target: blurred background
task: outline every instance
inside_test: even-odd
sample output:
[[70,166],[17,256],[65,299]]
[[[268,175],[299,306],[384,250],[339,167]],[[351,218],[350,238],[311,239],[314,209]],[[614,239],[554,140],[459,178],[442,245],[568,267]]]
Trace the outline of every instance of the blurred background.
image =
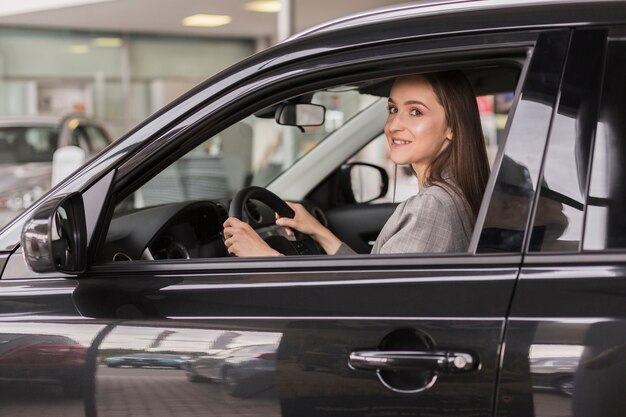
[[397,0],[228,0],[0,0],[0,229],[58,182],[121,135],[172,100],[223,69],[300,31],[342,16],[397,3]]
[[182,93],[228,66],[272,45],[291,34],[344,15],[401,2],[397,0],[356,0],[346,1],[324,0],[228,0],[0,0],[0,115],[48,115],[61,116],[71,112],[81,112],[104,123],[112,137],[116,138]]
[[[322,23],[348,15],[404,2],[399,0],[32,0],[0,0],[0,229],[62,179],[141,121],[199,83],[231,65],[271,46],[294,34]],[[302,134],[300,141],[289,140],[282,142],[283,133],[263,120],[254,118],[240,122],[236,136],[247,138],[245,142],[214,140],[181,162],[235,159],[245,161],[241,172],[265,172],[257,180],[263,185],[317,143],[321,137],[336,129],[370,100],[330,91],[318,100],[328,108],[325,127]],[[509,93],[477,98],[489,153],[492,161],[513,95]],[[393,165],[386,156],[386,140],[382,137],[355,158],[388,168],[393,175]],[[163,173],[177,183],[188,179],[183,168],[175,165]],[[393,193],[396,197],[415,194],[416,180],[408,171],[405,192]],[[202,171],[194,183],[217,181]],[[249,183],[242,175],[241,181],[224,189],[234,190]],[[217,179],[234,178],[218,168]],[[216,197],[184,195],[183,199]],[[159,182],[155,188],[166,190]]]

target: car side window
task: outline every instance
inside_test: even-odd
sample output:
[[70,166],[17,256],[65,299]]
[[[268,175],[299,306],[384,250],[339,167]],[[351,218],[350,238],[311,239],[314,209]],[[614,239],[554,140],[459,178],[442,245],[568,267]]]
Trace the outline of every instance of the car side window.
[[99,152],[107,146],[108,146],[109,142],[108,136],[106,134],[100,127],[92,125],[86,125],[83,127],[86,134],[89,139],[90,153],[95,154]]
[[70,144],[73,146],[77,146],[89,153],[89,144],[88,137],[82,126],[78,126],[73,129],[71,133]]
[[583,245],[583,250],[626,249],[626,218],[623,213],[626,206],[626,148],[625,144],[626,132],[626,120],[623,113],[626,108],[626,80],[623,75],[626,68],[626,29],[617,29],[610,32],[607,48],[603,88],[596,129],[591,176],[587,205]]
[[279,125],[275,122],[275,107],[251,115],[209,138],[179,159],[145,184],[121,205],[120,209],[141,208],[167,203],[180,202],[204,198],[213,199],[225,199],[230,198],[243,187],[252,185],[264,187],[322,141],[331,133],[338,129],[356,114],[372,104],[376,97],[366,94],[361,94],[353,88],[346,87],[326,90],[313,93],[312,103],[325,106],[325,117],[321,125],[305,127],[301,130],[294,126]]
[[491,199],[478,216],[476,232],[478,241],[476,253],[486,253],[503,252],[512,253],[521,252],[524,246],[525,233],[540,180],[541,158],[546,142],[551,120],[559,89],[562,71],[570,38],[569,31],[560,31],[541,34],[534,49],[520,93],[520,99],[515,105],[514,115],[507,129],[507,138],[503,153],[496,161],[494,182],[487,185],[486,195]]
[[536,205],[529,250],[545,252],[575,252],[579,251],[583,233],[583,217],[589,178],[589,169],[591,157],[591,146],[594,136],[602,75],[606,34],[604,30],[584,30],[574,32],[561,86],[558,108],[553,120],[544,163],[539,198]]
[[[119,196],[100,256],[103,261],[141,259],[148,260],[226,257],[221,227],[229,214],[228,208],[234,193],[249,185],[268,186],[280,197],[300,202],[345,243],[351,246],[350,236],[365,240],[366,251],[354,249],[357,253],[369,253],[369,241],[375,241],[392,212],[390,205],[364,205],[376,209],[360,212],[345,211],[336,196],[342,162],[357,154],[356,159],[368,153],[376,165],[384,165],[387,159],[385,138],[381,135],[388,116],[387,96],[395,77],[388,76],[369,80],[358,80],[351,84],[326,87],[246,115],[223,130],[190,138],[175,160],[169,159],[154,176],[133,184],[133,190]],[[525,60],[520,50],[504,65],[487,65],[481,61],[464,70],[478,95],[478,106],[481,111],[489,164],[495,174],[500,170],[510,171],[514,163],[497,166],[496,159],[505,141],[504,127],[511,107],[521,96],[510,92],[518,85]],[[276,116],[282,105],[299,102],[324,105],[327,117],[319,126],[282,125]],[[275,211],[257,202],[241,207],[242,216],[268,244],[282,237],[282,229],[275,224]],[[398,172],[395,176],[405,175],[404,189],[397,193],[396,203],[416,194],[415,179],[410,172]],[[556,97],[562,62],[552,65],[549,81],[556,86],[545,94],[551,99]],[[366,227],[362,230],[340,220],[346,215]],[[298,254],[317,254],[321,249],[314,251],[294,245]],[[542,80],[546,70],[538,64],[536,79]],[[548,116],[544,135],[537,145],[543,149],[550,112]],[[294,188],[301,197],[292,198]],[[468,253],[465,247],[454,252]],[[501,236],[491,240],[502,242]],[[544,84],[537,86],[544,93]]]
[[57,129],[48,127],[16,127],[18,128],[6,129],[0,134],[0,145],[3,149],[1,159],[13,162],[51,162],[53,154],[56,149],[58,133]]

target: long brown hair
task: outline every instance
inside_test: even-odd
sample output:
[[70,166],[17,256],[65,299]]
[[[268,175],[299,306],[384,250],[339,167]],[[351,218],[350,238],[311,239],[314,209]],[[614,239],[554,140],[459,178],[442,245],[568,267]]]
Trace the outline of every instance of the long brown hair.
[[[476,98],[470,83],[464,74],[460,71],[449,71],[421,74],[431,86],[440,103],[444,107],[447,124],[452,131],[452,140],[445,150],[436,157],[427,169],[422,184],[429,185],[441,185],[458,193],[466,200],[474,216],[478,214],[489,175],[489,168],[485,145]],[[448,177],[451,177],[454,183],[450,183]]]

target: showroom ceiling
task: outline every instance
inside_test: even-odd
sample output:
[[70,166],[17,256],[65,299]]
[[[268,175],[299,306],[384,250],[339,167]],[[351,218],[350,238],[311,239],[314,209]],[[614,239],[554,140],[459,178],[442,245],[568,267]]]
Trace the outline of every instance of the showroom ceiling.
[[[273,12],[258,12],[249,10],[252,0],[55,0],[0,0],[0,26],[52,28],[65,28],[96,31],[108,31],[134,33],[157,33],[186,35],[275,39],[277,14]],[[317,24],[349,14],[393,4],[403,3],[401,0],[292,0],[295,33]],[[231,22],[217,27],[204,27],[184,26],[183,19],[199,14],[206,15],[217,15],[218,23]]]

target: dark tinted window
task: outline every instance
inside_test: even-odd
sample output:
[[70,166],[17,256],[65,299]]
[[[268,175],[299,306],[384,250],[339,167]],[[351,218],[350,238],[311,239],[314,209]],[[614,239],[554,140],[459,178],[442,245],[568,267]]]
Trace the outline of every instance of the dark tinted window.
[[601,30],[575,31],[573,36],[561,87],[558,108],[552,122],[543,171],[539,198],[536,206],[529,251],[561,251],[570,252],[579,250],[583,232],[583,218],[588,185],[592,143],[597,119],[599,94],[602,81],[606,32]]
[[561,77],[562,69],[569,39],[569,30],[542,34],[538,39],[522,89],[520,98],[511,123],[506,141],[504,155],[499,164],[499,170],[485,220],[481,232],[477,252],[521,252],[523,245],[524,236],[538,183],[541,164],[541,155],[544,149]]
[[626,79],[626,30],[620,30],[609,34],[604,81],[596,136],[595,140],[589,196],[588,195],[583,249],[588,250],[611,249],[626,249],[626,217],[624,213],[626,206]]
[[101,128],[92,125],[84,126],[84,130],[87,135],[89,139],[90,149],[91,153],[95,154],[99,152],[103,149],[109,144],[109,140],[105,132]]
[[55,150],[57,145],[58,131],[55,127],[0,127],[0,163],[17,163],[40,162],[51,162]]
[[89,143],[87,134],[82,126],[78,126],[71,131],[70,144],[73,146],[77,146],[84,150],[89,154],[90,152]]

